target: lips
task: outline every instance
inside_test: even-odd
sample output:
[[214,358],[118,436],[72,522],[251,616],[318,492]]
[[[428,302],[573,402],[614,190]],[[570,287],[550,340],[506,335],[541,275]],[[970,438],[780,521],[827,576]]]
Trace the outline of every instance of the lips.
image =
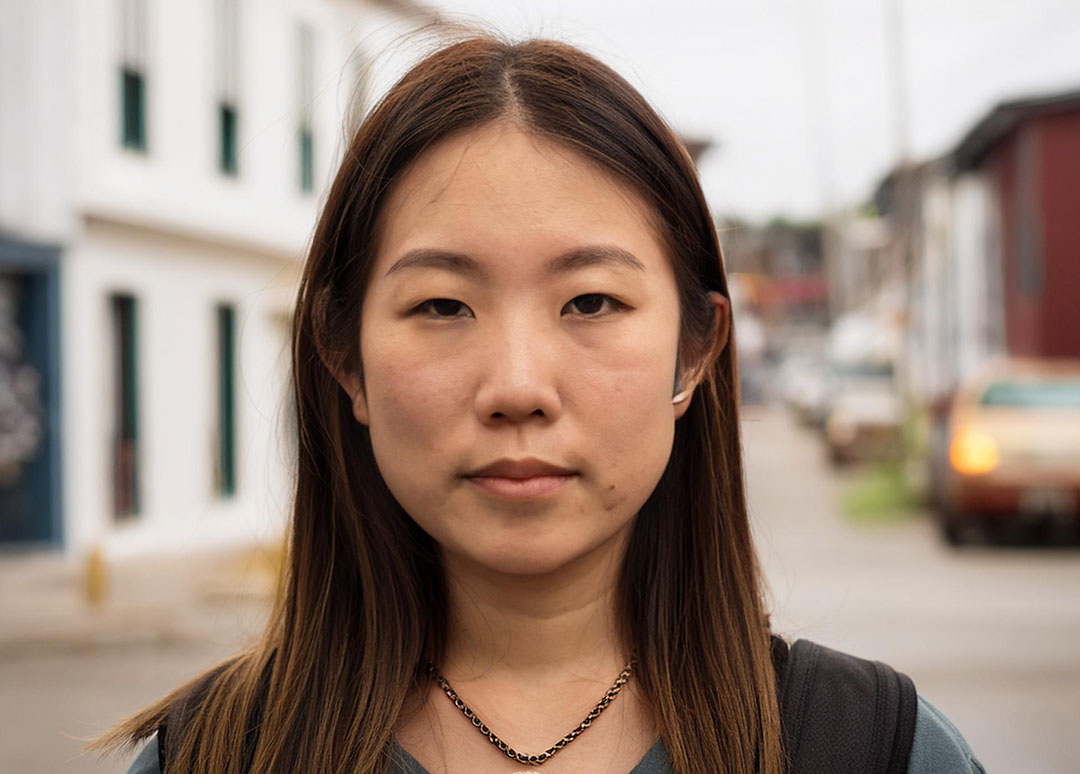
[[518,460],[503,459],[473,471],[465,477],[486,494],[508,500],[529,500],[553,495],[577,475],[575,471],[534,458]]
[[515,479],[524,479],[548,476],[565,476],[574,475],[575,471],[535,458],[528,458],[519,460],[502,459],[467,474],[468,477],[493,477]]

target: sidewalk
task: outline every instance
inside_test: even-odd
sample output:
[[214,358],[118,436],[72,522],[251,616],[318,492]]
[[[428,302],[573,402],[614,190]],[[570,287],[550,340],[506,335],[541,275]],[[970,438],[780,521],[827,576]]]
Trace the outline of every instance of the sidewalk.
[[97,607],[90,604],[87,597],[87,565],[51,552],[0,556],[0,659],[104,647],[171,644],[249,639],[260,629],[273,595],[278,557],[273,549],[252,546],[243,550],[135,559],[106,564],[104,601]]

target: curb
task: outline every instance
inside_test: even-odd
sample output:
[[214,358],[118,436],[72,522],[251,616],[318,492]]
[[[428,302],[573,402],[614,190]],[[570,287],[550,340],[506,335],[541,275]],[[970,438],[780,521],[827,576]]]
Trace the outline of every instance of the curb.
[[247,628],[250,622],[263,619],[270,606],[276,582],[275,569],[259,558],[263,551],[256,549],[221,555],[199,555],[159,561],[142,560],[116,564],[108,570],[108,591],[103,604],[88,604],[81,567],[53,554],[18,558],[7,563],[0,561],[0,660],[89,652],[108,648],[210,645],[221,640],[222,629]]

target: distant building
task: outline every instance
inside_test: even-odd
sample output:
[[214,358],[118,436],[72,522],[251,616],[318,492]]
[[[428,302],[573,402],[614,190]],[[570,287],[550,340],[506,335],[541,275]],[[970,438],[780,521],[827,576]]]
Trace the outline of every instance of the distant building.
[[895,249],[889,224],[882,218],[853,214],[849,216],[834,216],[825,224],[823,237],[830,317],[835,320],[847,314],[858,313],[875,315],[880,314],[883,300],[891,297],[896,286],[903,283],[903,272],[895,257]]
[[817,329],[823,334],[829,320],[829,290],[824,260],[823,229],[819,222],[797,223],[778,219],[764,226],[752,226],[741,223],[721,224],[719,230],[723,246],[725,266],[729,276],[738,276],[744,304],[759,317],[767,332],[771,346],[780,346],[794,331],[804,336],[807,329]]
[[1011,356],[1080,357],[1080,131],[1080,90],[1065,93],[1006,102],[996,107],[969,131],[953,152],[957,174],[976,173],[983,175],[992,191],[1000,233],[1001,264],[1005,325],[1005,348]]
[[1080,92],[1003,102],[974,125],[952,151],[940,158],[894,169],[878,186],[873,200],[890,232],[889,262],[903,280],[905,304],[905,391],[919,403],[938,403],[988,360],[1001,355],[1048,357],[1080,356],[1080,226],[1076,203],[1080,200]]
[[982,173],[957,171],[950,155],[894,169],[879,185],[874,196],[874,203],[889,231],[888,260],[896,281],[896,296],[903,325],[903,362],[898,363],[905,393],[918,403],[930,403],[947,394],[984,362],[1002,350],[999,237],[992,188]]
[[431,16],[403,0],[184,0],[50,0],[0,4],[0,545],[50,545],[75,553],[96,544],[115,554],[248,542],[277,535],[291,501],[287,338],[294,290],[323,189],[335,169],[349,97],[366,86],[366,53]]

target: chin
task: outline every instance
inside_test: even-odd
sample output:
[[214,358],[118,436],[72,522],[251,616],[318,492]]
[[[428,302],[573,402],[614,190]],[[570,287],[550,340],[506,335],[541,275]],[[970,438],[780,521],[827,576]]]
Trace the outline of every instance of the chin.
[[561,556],[527,550],[522,550],[511,555],[503,554],[492,557],[477,557],[473,559],[492,571],[507,575],[522,577],[555,575],[574,563],[578,556],[574,555]]
[[471,564],[485,568],[489,571],[516,577],[553,575],[589,560],[602,560],[613,551],[619,551],[621,547],[617,539],[625,530],[620,530],[612,535],[576,540],[565,531],[546,535],[527,538],[506,536],[505,540],[486,540],[482,545],[472,541],[459,555]]

